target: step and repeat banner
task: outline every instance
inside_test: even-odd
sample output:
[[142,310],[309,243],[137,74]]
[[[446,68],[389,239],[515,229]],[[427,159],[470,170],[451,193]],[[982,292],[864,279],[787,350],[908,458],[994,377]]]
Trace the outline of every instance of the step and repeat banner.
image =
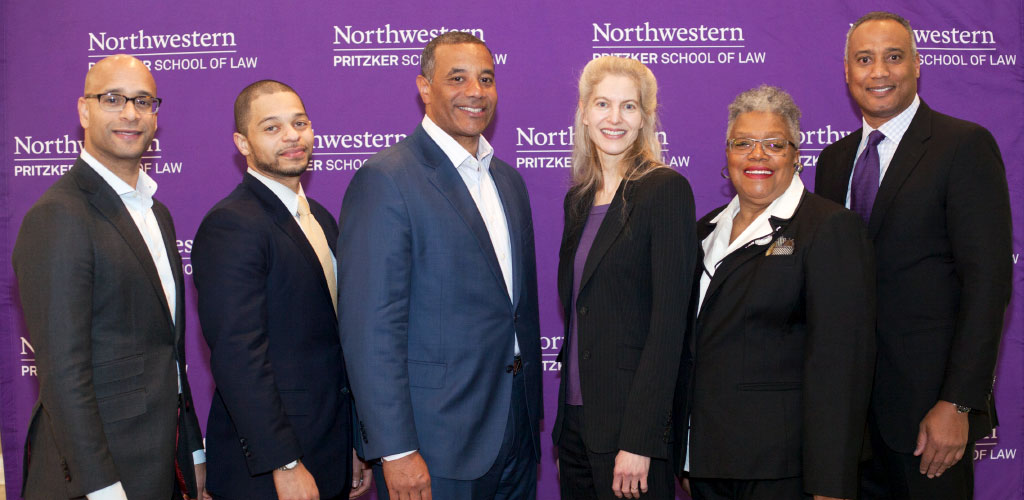
[[577,77],[588,60],[606,54],[638,58],[659,78],[665,162],[687,177],[693,186],[699,216],[729,200],[733,191],[718,174],[725,161],[724,142],[728,103],[740,92],[765,82],[789,90],[803,111],[801,146],[804,182],[812,188],[816,158],[823,148],[860,127],[860,116],[845,87],[843,71],[844,38],[851,22],[869,10],[889,9],[911,20],[922,59],[920,95],[934,109],[982,124],[994,133],[1006,162],[1014,215],[1014,296],[1008,314],[995,384],[1001,428],[978,443],[975,455],[978,499],[1024,498],[1024,467],[1019,454],[1024,443],[1024,288],[1018,256],[1024,244],[1024,49],[1022,0],[815,2],[784,0],[774,2],[616,1],[419,2],[406,3],[333,1],[279,2],[75,2],[2,0],[0,140],[3,153],[0,204],[0,418],[8,498],[19,498],[24,434],[38,392],[33,349],[23,323],[10,256],[23,215],[44,190],[71,167],[83,144],[75,105],[89,66],[105,56],[122,52],[141,58],[152,70],[162,99],[158,132],[141,165],[160,184],[157,196],[173,212],[186,278],[188,372],[201,422],[205,423],[214,387],[196,310],[190,263],[192,238],[205,212],[240,181],[245,164],[232,143],[234,97],[248,83],[269,77],[292,85],[304,100],[316,133],[314,158],[304,181],[305,191],[336,215],[352,175],[369,157],[410,134],[424,114],[415,86],[421,49],[433,36],[449,30],[467,30],[487,42],[494,55],[499,102],[494,122],[485,134],[499,157],[519,169],[530,191],[535,224],[545,378],[545,435],[538,498],[557,499],[556,467],[548,435],[555,415],[559,364],[554,359],[563,341],[555,278],[562,223],[562,199],[568,185]]

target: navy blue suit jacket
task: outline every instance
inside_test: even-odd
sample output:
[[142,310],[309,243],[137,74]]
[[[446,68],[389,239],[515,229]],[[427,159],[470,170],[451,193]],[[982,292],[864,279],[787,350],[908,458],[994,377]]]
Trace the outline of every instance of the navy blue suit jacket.
[[[300,457],[316,481],[321,497],[327,498],[347,492],[350,485],[352,448],[351,403],[334,309],[321,264],[298,223],[275,194],[252,175],[245,175],[243,182],[206,215],[196,235],[192,255],[201,324],[211,352],[210,363],[216,386],[207,428],[208,488],[217,497],[245,499],[277,499],[271,471]],[[334,243],[338,230],[329,212],[310,198],[310,209],[321,226],[330,245]]]
[[346,192],[340,216],[339,261],[339,314],[342,343],[349,356],[349,370],[366,458],[374,458],[416,449],[423,455],[432,476],[464,480],[479,478],[490,468],[498,454],[508,418],[513,375],[505,370],[513,358],[515,335],[520,345],[535,450],[539,450],[539,421],[542,415],[538,304],[533,228],[528,194],[521,178],[513,168],[494,157],[489,166],[506,215],[512,253],[513,295],[510,299],[487,229],[463,180],[452,163],[420,126],[413,134],[367,161],[354,177]]

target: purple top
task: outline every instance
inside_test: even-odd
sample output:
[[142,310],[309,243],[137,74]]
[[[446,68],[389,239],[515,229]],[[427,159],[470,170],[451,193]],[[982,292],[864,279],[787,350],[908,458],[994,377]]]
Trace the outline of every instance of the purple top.
[[610,205],[606,204],[592,207],[581,235],[574,259],[572,296],[571,294],[571,309],[568,345],[569,350],[566,362],[568,378],[566,389],[566,403],[570,405],[579,406],[583,405],[580,383],[577,340],[578,334],[576,315],[576,301],[579,293],[580,281],[587,258],[597,233]]

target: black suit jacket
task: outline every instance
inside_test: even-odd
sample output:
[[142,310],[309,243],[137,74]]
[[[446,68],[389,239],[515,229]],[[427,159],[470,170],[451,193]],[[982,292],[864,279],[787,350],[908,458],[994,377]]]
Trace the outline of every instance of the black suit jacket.
[[[1011,220],[1005,168],[993,136],[981,126],[934,112],[923,101],[901,141],[879,188],[867,229],[875,247],[878,270],[878,358],[871,412],[887,445],[905,454],[914,451],[919,422],[940,399],[971,407],[969,440],[974,441],[986,435],[998,423],[992,398],[994,370],[1004,319],[1011,291]],[[816,171],[816,193],[843,204],[862,131],[858,130],[822,151]]]
[[[217,497],[239,499],[277,499],[271,471],[300,457],[313,476],[323,499],[346,493],[351,485],[352,436],[350,396],[334,308],[321,264],[298,223],[277,196],[253,176],[246,174],[241,184],[206,215],[196,234],[192,255],[201,324],[211,352],[211,368],[216,386],[207,428],[208,488]],[[323,230],[333,253],[338,231],[332,216],[319,204],[309,198],[310,209]]]
[[156,266],[142,236],[120,198],[99,174],[79,158],[74,166],[45,192],[24,217],[11,260],[17,275],[24,319],[35,351],[39,382],[39,401],[33,411],[27,435],[23,495],[27,499],[75,498],[121,481],[129,498],[169,498],[175,490],[174,468],[179,401],[176,362],[181,368],[182,398],[180,467],[194,494],[194,478],[191,451],[203,448],[185,371],[184,336],[184,284],[172,218],[164,205],[155,200],[152,208],[161,230],[176,285],[176,310],[172,319]]
[[[606,454],[622,450],[649,457],[669,459],[673,437],[672,402],[688,319],[687,311],[697,250],[693,194],[686,179],[669,168],[655,169],[637,181],[621,183],[587,255],[577,300],[578,358],[583,406],[583,436],[588,450]],[[563,238],[559,255],[558,286],[566,324],[565,337],[569,336],[574,259],[588,213],[574,217],[567,195]],[[553,440],[557,446],[563,423],[562,405],[568,374],[563,370],[559,393],[559,411],[553,430]]]
[[[802,476],[805,493],[852,499],[857,492],[857,466],[864,435],[874,356],[874,272],[872,253],[862,222],[856,214],[806,191],[791,219],[770,218],[774,230],[771,241],[781,236],[794,240],[793,255],[766,255],[771,242],[757,240],[725,257],[714,273],[689,339],[684,367],[689,370],[691,393],[688,412],[690,424],[689,447],[691,476],[704,478],[771,479]],[[698,221],[698,239],[704,240],[716,226],[710,222],[725,206]]]

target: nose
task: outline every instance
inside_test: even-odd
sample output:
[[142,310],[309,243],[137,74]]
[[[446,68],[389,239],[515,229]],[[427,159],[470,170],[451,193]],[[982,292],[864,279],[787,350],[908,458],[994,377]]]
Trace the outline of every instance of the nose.
[[471,79],[468,83],[466,90],[466,96],[477,97],[482,95],[482,86],[478,79]]
[[300,135],[298,130],[293,126],[289,124],[284,127],[284,133],[283,140],[285,141],[292,142],[297,141]]
[[870,74],[872,78],[884,78],[889,76],[889,68],[886,63],[882,60],[877,60],[872,63],[870,70]]
[[119,113],[119,117],[127,121],[133,121],[138,118],[140,114],[135,105],[134,101],[130,100],[126,101],[124,106]]
[[622,117],[621,114],[621,110],[616,106],[612,106],[612,108],[609,117],[609,123],[615,124],[621,122]]
[[763,143],[759,142],[754,142],[753,148],[751,150],[748,154],[748,158],[758,159],[762,159],[768,157],[764,149]]

